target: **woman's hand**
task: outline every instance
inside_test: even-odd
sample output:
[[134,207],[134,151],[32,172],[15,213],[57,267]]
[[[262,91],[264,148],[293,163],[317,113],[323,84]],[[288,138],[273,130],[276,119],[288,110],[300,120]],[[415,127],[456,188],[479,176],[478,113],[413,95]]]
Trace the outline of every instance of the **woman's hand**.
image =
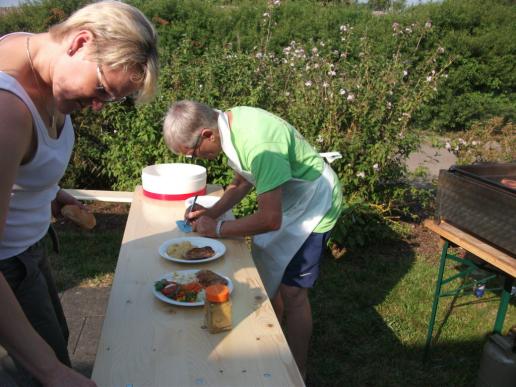
[[210,216],[210,213],[209,208],[206,208],[196,203],[193,208],[194,209],[187,208],[185,212],[184,218],[188,223],[192,223],[202,216]]
[[87,207],[74,197],[62,189],[60,189],[56,195],[56,198],[52,201],[51,205],[52,211],[52,215],[56,218],[61,215],[61,208],[65,205],[75,205],[79,207],[84,210],[88,211]]
[[192,230],[204,236],[213,237],[218,237],[216,234],[216,229],[217,221],[209,216],[202,215],[196,220],[192,224]]

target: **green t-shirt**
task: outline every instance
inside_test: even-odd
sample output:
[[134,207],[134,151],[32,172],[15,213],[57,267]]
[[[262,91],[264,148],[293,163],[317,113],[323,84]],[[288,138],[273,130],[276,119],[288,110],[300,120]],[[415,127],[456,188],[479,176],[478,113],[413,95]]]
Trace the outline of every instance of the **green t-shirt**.
[[[257,195],[275,189],[292,178],[313,181],[320,177],[324,166],[324,161],[312,147],[294,127],[282,119],[262,109],[242,106],[229,109],[232,113],[231,139],[237,153],[242,169],[251,173],[255,179]],[[314,231],[321,233],[331,230],[335,224],[340,214],[342,203],[342,192],[340,184],[335,184],[332,197],[332,205]]]

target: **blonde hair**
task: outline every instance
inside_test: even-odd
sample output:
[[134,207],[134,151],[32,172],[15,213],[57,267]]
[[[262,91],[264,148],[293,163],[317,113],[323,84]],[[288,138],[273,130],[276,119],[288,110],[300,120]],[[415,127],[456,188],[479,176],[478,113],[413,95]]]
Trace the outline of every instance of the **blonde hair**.
[[184,100],[175,103],[170,107],[166,115],[163,126],[163,133],[165,142],[169,149],[176,154],[180,153],[177,146],[181,145],[191,149],[195,146],[196,138],[200,133],[202,129],[207,128],[214,130],[218,132],[218,113],[213,109],[205,104],[194,101]]
[[82,29],[89,30],[95,37],[95,50],[89,53],[93,58],[102,64],[115,68],[121,67],[126,71],[130,69],[141,69],[141,73],[133,80],[137,82],[142,82],[142,86],[135,98],[137,102],[145,102],[151,99],[156,92],[158,75],[157,35],[153,26],[143,13],[133,6],[117,1],[102,1],[90,4],[78,10],[62,23],[52,26],[49,30],[50,35],[55,39],[61,39],[71,32]]

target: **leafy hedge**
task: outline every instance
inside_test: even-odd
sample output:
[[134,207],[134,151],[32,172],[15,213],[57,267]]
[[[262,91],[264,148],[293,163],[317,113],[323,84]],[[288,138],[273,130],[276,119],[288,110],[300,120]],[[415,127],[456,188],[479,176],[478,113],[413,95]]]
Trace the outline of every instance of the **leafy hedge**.
[[[472,21],[496,34],[493,23],[514,11],[514,7],[497,0],[487,1],[498,16],[490,18],[472,11],[465,0],[415,7],[403,12],[380,17],[372,16],[366,7],[303,0],[282,2],[248,1],[145,0],[132,2],[154,21],[159,33],[161,62],[160,93],[152,103],[136,108],[129,102],[110,106],[95,114],[85,111],[75,114],[77,145],[64,185],[95,188],[132,189],[139,183],[142,166],[161,162],[182,162],[183,158],[171,154],[165,147],[161,137],[162,118],[171,102],[182,99],[196,99],[222,109],[237,105],[258,106],[278,114],[296,126],[319,151],[339,150],[344,156],[332,165],[339,175],[348,204],[338,225],[334,240],[351,247],[367,243],[379,235],[389,236],[389,216],[396,210],[403,210],[419,193],[404,183],[405,169],[403,161],[420,144],[416,127],[436,126],[454,129],[480,118],[502,113],[508,118],[513,117],[513,89],[506,84],[514,81],[514,73],[503,72],[503,65],[515,55],[510,49],[501,59],[487,58],[495,48],[482,49],[474,56],[472,46],[486,46],[481,33],[464,35]],[[84,1],[45,1],[41,5],[25,7],[0,19],[0,33],[21,30],[40,31],[63,18]],[[214,162],[203,162],[208,169],[210,182],[227,184],[232,176],[221,159]],[[485,71],[478,75],[466,66],[472,66],[479,71],[479,60],[488,68],[496,67],[500,72],[487,79]],[[251,196],[236,210],[240,214],[249,213],[256,206]],[[482,108],[470,109],[475,95]],[[459,14],[457,20],[446,14],[450,12]],[[454,105],[450,100],[466,105]]]

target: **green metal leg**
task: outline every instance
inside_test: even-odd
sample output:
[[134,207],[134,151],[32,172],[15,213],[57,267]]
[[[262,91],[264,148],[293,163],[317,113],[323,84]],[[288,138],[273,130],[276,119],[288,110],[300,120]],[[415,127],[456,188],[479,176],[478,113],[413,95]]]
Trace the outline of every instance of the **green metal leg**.
[[426,342],[424,354],[424,362],[427,359],[432,339],[433,330],[435,322],[438,304],[440,296],[443,277],[447,255],[447,251],[450,243],[446,240],[443,246],[441,255],[438,275],[437,280],[432,308],[431,317],[429,322]]
[[502,332],[504,321],[511,295],[512,286],[514,282],[514,278],[506,275],[505,279],[498,311],[495,323],[494,329],[494,333],[502,334]]

